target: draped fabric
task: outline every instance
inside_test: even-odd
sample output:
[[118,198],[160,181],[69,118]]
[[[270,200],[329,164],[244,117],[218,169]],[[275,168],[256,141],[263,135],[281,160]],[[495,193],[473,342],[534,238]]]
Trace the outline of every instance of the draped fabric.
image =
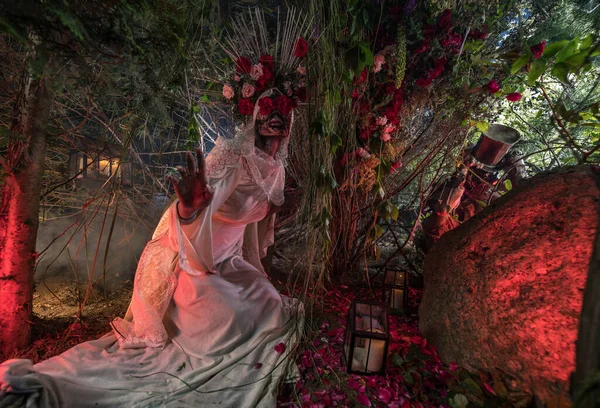
[[[179,222],[174,203],[163,215],[138,264],[131,303],[125,318],[112,321],[113,332],[99,339],[81,344],[60,355],[34,365],[28,360],[8,360],[0,365],[0,383],[12,385],[13,391],[27,395],[27,407],[211,407],[275,407],[277,386],[283,377],[292,370],[287,356],[297,342],[303,318],[302,305],[295,300],[280,295],[269,281],[259,260],[273,240],[273,217],[267,217],[269,205],[283,202],[283,155],[272,158],[253,146],[245,150],[236,149],[249,141],[253,122],[240,130],[236,142],[224,143],[207,158],[209,186],[215,191],[211,204],[201,212],[194,222],[184,225]],[[281,352],[280,342],[286,345],[286,352]]]

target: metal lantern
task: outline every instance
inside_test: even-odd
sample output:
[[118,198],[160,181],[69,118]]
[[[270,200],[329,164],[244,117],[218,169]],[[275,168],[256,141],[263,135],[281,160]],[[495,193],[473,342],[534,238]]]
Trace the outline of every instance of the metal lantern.
[[408,275],[406,271],[398,270],[386,270],[384,277],[384,302],[388,304],[390,308],[399,311],[403,314],[408,314]]
[[388,308],[386,304],[359,301],[353,300],[348,312],[345,336],[345,351],[344,355],[348,373],[368,375],[380,375],[384,373],[389,342]]

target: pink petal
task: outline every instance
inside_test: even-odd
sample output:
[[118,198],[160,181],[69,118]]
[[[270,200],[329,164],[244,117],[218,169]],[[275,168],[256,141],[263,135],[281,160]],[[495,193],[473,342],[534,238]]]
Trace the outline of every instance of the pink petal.
[[385,403],[389,403],[391,401],[392,397],[392,393],[386,388],[381,388],[383,389],[379,389],[378,394],[379,399],[383,402]]
[[286,345],[283,343],[278,343],[274,348],[274,349],[277,353],[282,354],[286,349]]
[[357,400],[361,405],[370,407],[371,405],[371,403],[368,397],[364,394],[360,394],[357,396]]
[[486,383],[483,383],[483,386],[487,392],[493,395],[496,395],[494,391],[490,385]]
[[348,388],[357,390],[356,389],[360,388],[361,384],[355,379],[351,377],[351,378],[348,379]]

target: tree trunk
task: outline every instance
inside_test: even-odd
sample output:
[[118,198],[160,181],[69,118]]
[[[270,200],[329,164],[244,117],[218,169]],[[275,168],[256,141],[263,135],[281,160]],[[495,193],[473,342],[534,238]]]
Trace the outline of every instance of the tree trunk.
[[[600,303],[597,299],[600,299],[600,216],[585,290],[579,328],[578,338],[576,344],[576,369],[572,383],[573,400],[578,402],[577,408],[595,408],[600,406],[600,373]],[[600,174],[596,169],[595,173],[596,183],[600,187]],[[595,386],[589,383],[594,375],[596,375]],[[590,390],[584,393],[586,386],[591,386]],[[581,400],[577,401],[581,393],[583,394]]]
[[36,257],[35,247],[38,224],[38,217],[41,185],[46,148],[47,126],[51,104],[51,97],[44,78],[36,78],[26,75],[21,97],[16,106],[14,120],[12,139],[9,144],[7,157],[4,163],[6,173],[3,182],[0,211],[0,298],[0,357],[8,358],[17,349],[25,346],[29,341],[33,286],[33,269]]

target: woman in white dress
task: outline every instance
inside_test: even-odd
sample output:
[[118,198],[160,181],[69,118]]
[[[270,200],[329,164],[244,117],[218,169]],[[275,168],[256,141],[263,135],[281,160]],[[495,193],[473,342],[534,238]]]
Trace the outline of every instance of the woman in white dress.
[[293,370],[289,355],[297,341],[302,319],[301,304],[278,293],[265,274],[259,259],[273,240],[273,211],[283,204],[284,166],[293,111],[284,116],[275,107],[268,116],[261,115],[258,101],[263,98],[275,98],[281,94],[276,88],[263,93],[256,102],[252,119],[236,130],[236,136],[231,140],[220,138],[205,162],[200,151],[197,155],[197,165],[191,153],[187,155],[187,169],[179,168],[180,178],[172,180],[179,199],[167,209],[142,255],[136,274],[132,301],[125,318],[112,321],[113,332],[99,339],[81,344],[60,355],[34,365],[28,360],[9,360],[0,365],[0,406],[55,407],[273,407],[276,403],[278,384]]

